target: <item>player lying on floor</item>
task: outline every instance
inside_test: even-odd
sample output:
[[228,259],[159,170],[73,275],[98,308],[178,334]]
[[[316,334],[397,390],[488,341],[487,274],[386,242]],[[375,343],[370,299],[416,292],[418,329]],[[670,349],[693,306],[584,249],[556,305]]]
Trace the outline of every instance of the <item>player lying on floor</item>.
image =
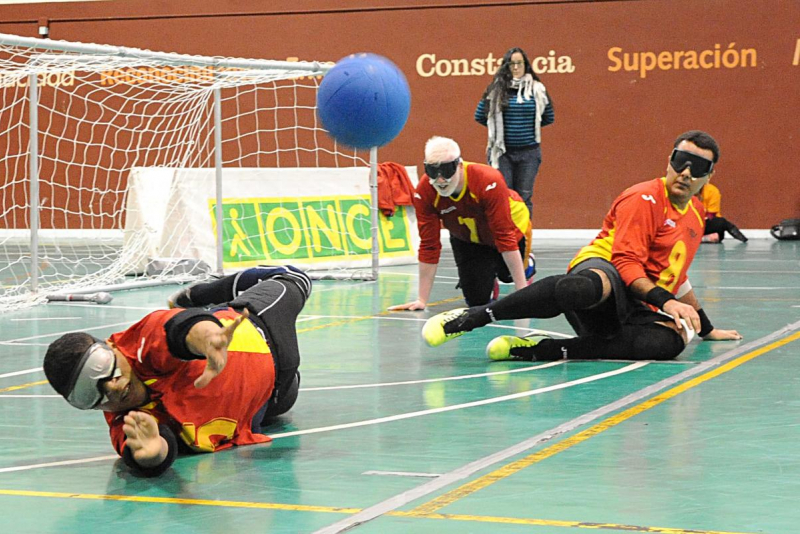
[[128,466],[146,476],[156,476],[167,470],[180,451],[214,452],[234,446],[268,442],[270,438],[260,432],[262,424],[290,409],[297,399],[300,377],[298,370],[300,361],[295,322],[311,291],[311,280],[302,272],[290,266],[254,268],[210,282],[190,286],[169,298],[170,309],[151,312],[131,327],[103,341],[83,332],[66,334],[50,344],[44,359],[44,371],[52,387],[77,409],[103,409],[113,445]]

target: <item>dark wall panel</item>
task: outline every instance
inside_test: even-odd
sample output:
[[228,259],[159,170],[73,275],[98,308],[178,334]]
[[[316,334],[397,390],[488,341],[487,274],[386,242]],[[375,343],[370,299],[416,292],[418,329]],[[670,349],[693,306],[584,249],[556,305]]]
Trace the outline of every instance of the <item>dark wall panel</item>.
[[[367,51],[389,56],[406,74],[412,90],[412,112],[406,128],[394,142],[380,151],[381,159],[410,164],[420,163],[424,141],[433,134],[455,137],[467,159],[483,162],[487,131],[472,120],[475,106],[491,75],[477,73],[490,56],[497,60],[509,46],[522,46],[545,70],[540,75],[556,103],[556,124],[543,129],[543,162],[534,193],[534,223],[537,228],[596,228],[613,198],[629,184],[664,174],[673,138],[687,129],[705,129],[720,141],[722,156],[715,179],[723,193],[723,213],[746,228],[767,228],[782,218],[800,216],[800,157],[797,112],[800,106],[800,3],[795,0],[652,0],[607,2],[529,3],[464,2],[449,6],[444,2],[272,2],[267,9],[256,1],[159,3],[139,7],[127,2],[34,5],[0,9],[0,31],[35,36],[39,18],[48,17],[51,38],[121,45],[196,54],[282,59],[336,60],[352,52]],[[452,66],[465,59],[476,72],[456,76]],[[653,70],[642,69],[642,60],[653,64]]]

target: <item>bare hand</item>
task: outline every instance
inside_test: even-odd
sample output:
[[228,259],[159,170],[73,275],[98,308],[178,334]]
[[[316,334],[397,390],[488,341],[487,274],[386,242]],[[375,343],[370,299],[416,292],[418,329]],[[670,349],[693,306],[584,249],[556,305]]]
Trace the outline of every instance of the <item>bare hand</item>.
[[427,304],[419,299],[416,300],[405,304],[391,306],[387,309],[390,311],[397,311],[408,310],[412,311],[421,310],[425,310]]
[[706,335],[703,339],[709,341],[737,340],[743,339],[743,336],[735,330],[723,330],[714,328],[710,333]]
[[688,304],[683,303],[677,300],[673,299],[666,302],[662,309],[664,312],[672,316],[679,332],[684,328],[679,319],[684,319],[689,326],[696,333],[700,331],[701,327],[700,319],[698,314],[694,307]]
[[155,465],[159,464],[166,456],[167,451],[162,449],[162,439],[159,433],[157,421],[153,416],[144,412],[132,411],[124,416],[123,430],[127,438],[126,443],[132,454],[135,461],[142,466]]
[[249,317],[249,311],[245,308],[235,320],[225,327],[220,327],[208,321],[197,323],[192,329],[201,325],[203,329],[201,334],[202,338],[200,353],[206,357],[206,366],[202,374],[194,383],[195,387],[199,389],[207,386],[211,380],[221,373],[227,363],[227,350],[236,329],[243,321]]

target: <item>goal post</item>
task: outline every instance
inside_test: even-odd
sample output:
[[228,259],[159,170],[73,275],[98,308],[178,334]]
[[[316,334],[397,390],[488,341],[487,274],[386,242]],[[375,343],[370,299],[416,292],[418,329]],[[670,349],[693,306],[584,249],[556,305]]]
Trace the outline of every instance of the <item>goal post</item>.
[[0,34],[0,164],[5,175],[0,212],[0,278],[0,310],[43,302],[49,293],[79,293],[184,281],[258,264],[294,264],[332,278],[376,278],[379,263],[413,263],[417,239],[413,210],[402,206],[389,220],[377,208],[377,149],[360,152],[341,146],[329,137],[316,117],[316,95],[320,79],[332,64],[194,56],[110,46],[44,40]]

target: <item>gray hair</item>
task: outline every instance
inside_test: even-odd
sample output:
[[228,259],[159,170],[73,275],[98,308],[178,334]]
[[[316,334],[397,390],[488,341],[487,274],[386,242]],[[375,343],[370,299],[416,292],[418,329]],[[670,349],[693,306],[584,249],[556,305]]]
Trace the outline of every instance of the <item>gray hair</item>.
[[427,141],[425,147],[425,163],[435,164],[453,161],[460,157],[461,153],[459,145],[454,140],[447,138],[438,136],[434,136]]

